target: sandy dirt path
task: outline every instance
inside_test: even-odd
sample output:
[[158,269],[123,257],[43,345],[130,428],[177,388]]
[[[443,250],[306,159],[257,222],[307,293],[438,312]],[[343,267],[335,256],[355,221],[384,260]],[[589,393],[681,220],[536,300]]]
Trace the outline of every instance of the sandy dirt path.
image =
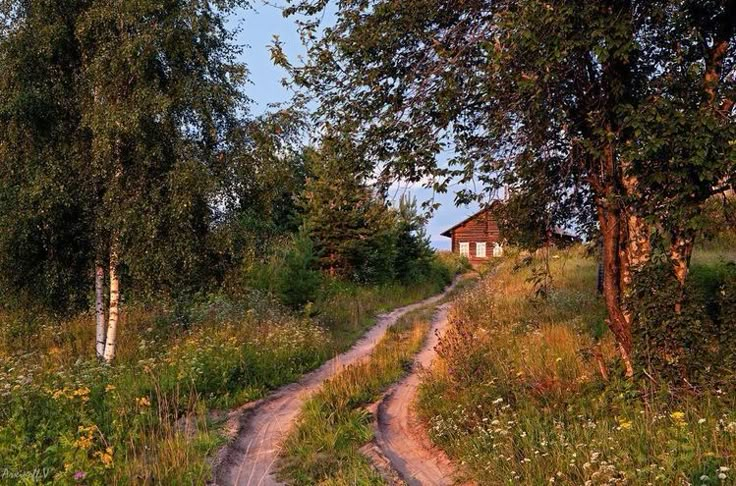
[[420,381],[420,374],[423,369],[429,367],[436,356],[435,348],[447,325],[447,315],[448,303],[439,307],[433,319],[432,328],[423,348],[416,356],[412,372],[400,382],[393,386],[378,405],[377,414],[377,429],[374,441],[380,452],[388,461],[392,469],[396,471],[403,481],[410,485],[451,485],[455,483],[453,477],[454,469],[450,461],[444,453],[430,443],[429,438],[412,410]]
[[420,307],[437,303],[453,288],[454,283],[441,294],[395,310],[379,317],[376,324],[346,352],[337,356],[323,364],[320,368],[303,376],[298,382],[282,387],[265,398],[247,405],[233,412],[229,419],[229,428],[234,431],[234,440],[220,451],[215,460],[215,477],[214,484],[222,486],[239,485],[249,485],[253,486],[279,484],[274,475],[282,441],[296,420],[303,405],[308,398],[319,389],[322,383],[339,372],[348,365],[358,362],[368,356],[389,327],[396,323],[401,316]]

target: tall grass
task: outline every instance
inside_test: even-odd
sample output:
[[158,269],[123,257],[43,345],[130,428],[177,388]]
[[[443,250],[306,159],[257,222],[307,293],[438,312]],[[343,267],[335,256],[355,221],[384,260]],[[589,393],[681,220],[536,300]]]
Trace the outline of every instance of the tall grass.
[[[595,292],[595,261],[574,250],[560,253],[552,260],[553,288],[547,300],[534,299],[530,267],[514,268],[513,262],[506,262],[496,274],[458,299],[450,313],[451,327],[439,348],[441,360],[421,386],[418,408],[432,439],[464,467],[465,475],[481,484],[558,484],[581,485],[618,484],[734,484],[736,441],[735,397],[720,390],[702,390],[698,393],[672,395],[665,390],[657,395],[640,395],[638,384],[616,379],[619,375],[611,336],[602,331],[603,304]],[[608,363],[612,380],[605,383],[599,370],[599,361]],[[704,265],[721,261],[717,256],[702,255],[695,260]]]

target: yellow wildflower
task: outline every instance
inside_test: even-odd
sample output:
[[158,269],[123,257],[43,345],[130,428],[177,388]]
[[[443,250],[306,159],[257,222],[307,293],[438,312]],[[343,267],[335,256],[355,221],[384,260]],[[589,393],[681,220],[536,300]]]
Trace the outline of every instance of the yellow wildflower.
[[687,422],[683,419],[685,419],[685,413],[680,411],[675,411],[670,414],[671,419],[672,419],[676,426],[680,427],[684,427],[687,426]]
[[87,402],[89,399],[89,395],[90,391],[88,387],[81,387],[77,389],[71,394],[75,397],[80,397],[80,398],[83,402]]
[[622,429],[627,430],[632,428],[633,424],[631,421],[624,419],[619,419],[619,427]]
[[94,426],[83,426],[79,425],[78,430],[80,437],[74,442],[74,446],[80,449],[88,449],[92,446],[93,442],[93,437],[96,427]]
[[115,385],[111,384],[107,384],[105,388],[105,391],[108,392],[114,391],[116,389]]
[[111,468],[113,464],[113,451],[112,447],[107,447],[105,451],[97,451],[95,454],[96,458],[97,456],[103,464],[105,468]]
[[143,397],[136,398],[136,404],[140,407],[144,408],[145,407],[149,407],[150,405],[150,401],[147,396],[146,398],[145,396]]
[[93,442],[93,438],[90,436],[81,436],[81,437],[77,439],[74,443],[74,447],[81,449],[86,449],[85,450],[90,448]]

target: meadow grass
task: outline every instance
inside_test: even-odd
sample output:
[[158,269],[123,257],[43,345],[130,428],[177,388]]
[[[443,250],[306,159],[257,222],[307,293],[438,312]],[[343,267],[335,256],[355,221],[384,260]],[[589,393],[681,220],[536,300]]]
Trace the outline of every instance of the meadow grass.
[[[224,442],[211,411],[229,408],[261,397],[278,386],[291,382],[347,347],[372,324],[377,313],[435,294],[448,282],[440,278],[407,285],[360,286],[336,283],[324,291],[316,303],[299,313],[288,311],[269,297],[255,292],[236,298],[217,294],[190,304],[185,315],[163,307],[128,306],[123,313],[117,358],[112,367],[98,363],[94,356],[94,318],[89,312],[67,319],[1,313],[0,318],[0,466],[27,483],[68,484],[202,484],[212,476],[207,458]],[[43,478],[31,476],[37,468],[44,470]]]
[[279,477],[289,484],[311,485],[316,484],[330,485],[385,484],[383,480],[359,449],[373,438],[372,417],[364,406],[376,401],[388,386],[398,381],[408,370],[414,355],[419,351],[430,327],[431,318],[435,307],[418,309],[402,317],[394,326],[390,327],[367,360],[349,367],[324,384],[321,390],[304,405],[298,424],[285,442],[282,454]]
[[[736,441],[736,414],[733,394],[718,389],[676,393],[665,388],[643,394],[642,383],[623,380],[610,334],[602,327],[605,310],[595,290],[596,260],[585,258],[580,250],[574,249],[556,253],[552,260],[553,288],[546,300],[536,299],[529,278],[537,261],[520,268],[509,260],[496,273],[457,299],[449,313],[450,328],[438,349],[441,358],[420,387],[418,408],[432,439],[460,464],[465,475],[481,484],[555,484],[578,485],[621,484],[703,485],[734,484]],[[708,272],[717,272],[724,259],[710,250],[696,255],[693,278],[708,281]],[[607,383],[600,372],[600,363],[605,362],[611,377]]]

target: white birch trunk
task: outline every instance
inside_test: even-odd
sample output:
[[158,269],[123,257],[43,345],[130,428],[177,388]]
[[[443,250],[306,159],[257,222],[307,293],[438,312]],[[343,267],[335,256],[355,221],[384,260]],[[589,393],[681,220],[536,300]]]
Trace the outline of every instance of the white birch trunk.
[[110,253],[110,266],[109,270],[110,288],[109,316],[104,355],[105,362],[110,363],[114,359],[116,350],[116,340],[120,309],[119,302],[119,291],[118,258],[116,244],[113,243]]
[[98,359],[102,359],[104,357],[106,337],[105,318],[105,314],[103,297],[104,287],[104,269],[101,263],[96,263],[95,286],[95,291],[96,331],[96,354]]

